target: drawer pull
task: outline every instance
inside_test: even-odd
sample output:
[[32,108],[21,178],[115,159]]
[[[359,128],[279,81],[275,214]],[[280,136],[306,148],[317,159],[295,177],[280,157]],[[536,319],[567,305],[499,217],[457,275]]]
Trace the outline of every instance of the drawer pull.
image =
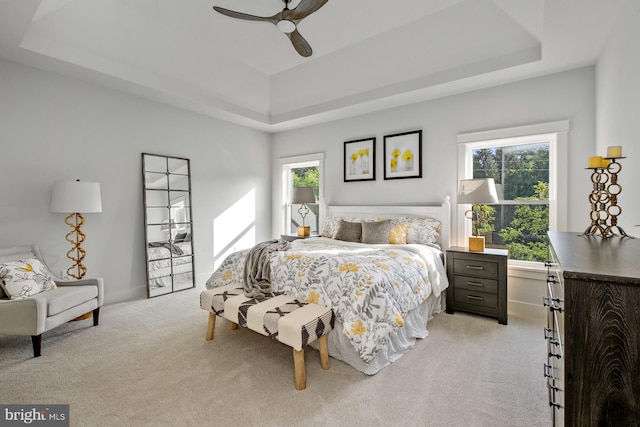
[[468,269],[475,270],[484,270],[484,268],[483,266],[471,265],[466,265],[467,270]]
[[549,328],[545,328],[545,339],[550,343],[548,344],[556,345],[556,346],[560,344],[559,340],[556,340],[554,337],[554,332],[553,330]]
[[481,287],[485,286],[483,285],[485,284],[478,282],[467,281],[466,284],[472,286]]
[[550,351],[548,353],[549,358],[550,357],[554,357],[561,360],[562,356],[561,354],[557,354]]
[[544,366],[544,377],[546,378],[550,378],[555,379],[555,377],[552,372],[553,372],[553,367],[550,365],[545,363]]
[[467,295],[466,298],[469,299],[479,301],[483,301],[484,299],[483,297],[472,295]]

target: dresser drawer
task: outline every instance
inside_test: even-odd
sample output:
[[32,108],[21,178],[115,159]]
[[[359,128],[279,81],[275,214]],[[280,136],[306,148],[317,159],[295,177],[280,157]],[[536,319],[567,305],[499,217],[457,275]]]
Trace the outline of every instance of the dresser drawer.
[[473,291],[473,290],[454,288],[454,301],[459,304],[479,306],[493,309],[497,309],[498,299],[497,294],[493,293],[494,294],[489,293]]
[[498,289],[498,282],[497,280],[481,278],[469,276],[455,275],[454,278],[454,284],[455,288],[465,289],[470,290],[477,292],[482,292],[496,294]]
[[454,257],[453,269],[455,274],[494,279],[498,279],[498,263],[492,261],[480,260],[476,258],[461,256]]

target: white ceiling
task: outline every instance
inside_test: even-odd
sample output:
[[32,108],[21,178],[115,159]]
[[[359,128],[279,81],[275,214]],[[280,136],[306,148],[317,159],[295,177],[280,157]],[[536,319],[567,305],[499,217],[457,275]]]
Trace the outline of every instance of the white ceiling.
[[[276,132],[349,116],[592,64],[597,60],[622,0],[332,0],[300,23],[298,29],[313,48],[313,55],[305,59],[296,53],[287,37],[269,23],[239,20],[220,15],[211,9],[214,5],[254,15],[270,16],[282,9],[282,0],[0,0],[0,57],[42,68],[266,131]],[[293,0],[290,9],[300,1]]]

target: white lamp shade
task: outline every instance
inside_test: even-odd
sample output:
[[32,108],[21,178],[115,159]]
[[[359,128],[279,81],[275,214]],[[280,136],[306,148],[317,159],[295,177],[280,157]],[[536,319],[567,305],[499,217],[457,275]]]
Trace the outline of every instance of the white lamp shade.
[[305,204],[316,203],[314,192],[312,187],[294,187],[293,191],[292,200],[292,204]]
[[51,212],[60,213],[98,213],[102,212],[101,194],[100,183],[75,181],[55,182],[52,193],[50,208]]
[[493,178],[486,178],[482,179],[471,179],[461,180],[459,184],[458,199],[458,204],[494,204],[499,203],[495,183]]

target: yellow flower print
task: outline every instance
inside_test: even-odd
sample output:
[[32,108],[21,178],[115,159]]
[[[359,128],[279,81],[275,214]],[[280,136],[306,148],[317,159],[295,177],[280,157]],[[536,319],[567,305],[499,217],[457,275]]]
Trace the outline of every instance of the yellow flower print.
[[391,169],[392,171],[396,170],[397,166],[397,158],[392,158],[390,162]]
[[401,327],[404,326],[404,321],[402,317],[399,313],[396,313],[395,316],[395,320],[397,325]]
[[232,275],[232,271],[230,270],[226,270],[223,275],[222,278],[223,281],[226,281],[231,279]]
[[340,272],[351,272],[356,273],[358,272],[360,267],[356,264],[352,263],[348,263],[341,265],[339,269]]
[[314,291],[311,291],[307,297],[305,301],[309,303],[318,304],[319,298],[320,298],[320,294]]
[[355,162],[356,161],[358,157],[357,153],[354,152],[351,156],[352,163],[353,162]]
[[401,153],[399,149],[396,149],[392,151],[392,156],[395,158],[399,157]]
[[369,156],[369,148],[366,148],[365,151],[365,155],[368,156]]
[[362,321],[358,320],[357,322],[351,325],[351,334],[353,335],[357,335],[361,337],[363,336],[363,335],[367,330]]
[[376,266],[386,271],[389,271],[390,269],[388,265],[380,262],[376,262]]
[[408,150],[402,155],[403,160],[407,161],[411,161],[409,160],[413,159],[413,153],[409,150]]
[[26,267],[22,267],[19,269],[25,272],[33,272],[33,268],[31,264],[27,263],[27,265]]
[[356,296],[360,297],[364,295],[364,293],[356,289],[355,292]]
[[290,260],[300,259],[302,256],[302,254],[296,253],[295,254],[291,254],[286,257],[286,261],[292,261]]
[[361,158],[364,154],[364,150],[362,149],[361,149],[359,151],[358,149],[358,154]]

